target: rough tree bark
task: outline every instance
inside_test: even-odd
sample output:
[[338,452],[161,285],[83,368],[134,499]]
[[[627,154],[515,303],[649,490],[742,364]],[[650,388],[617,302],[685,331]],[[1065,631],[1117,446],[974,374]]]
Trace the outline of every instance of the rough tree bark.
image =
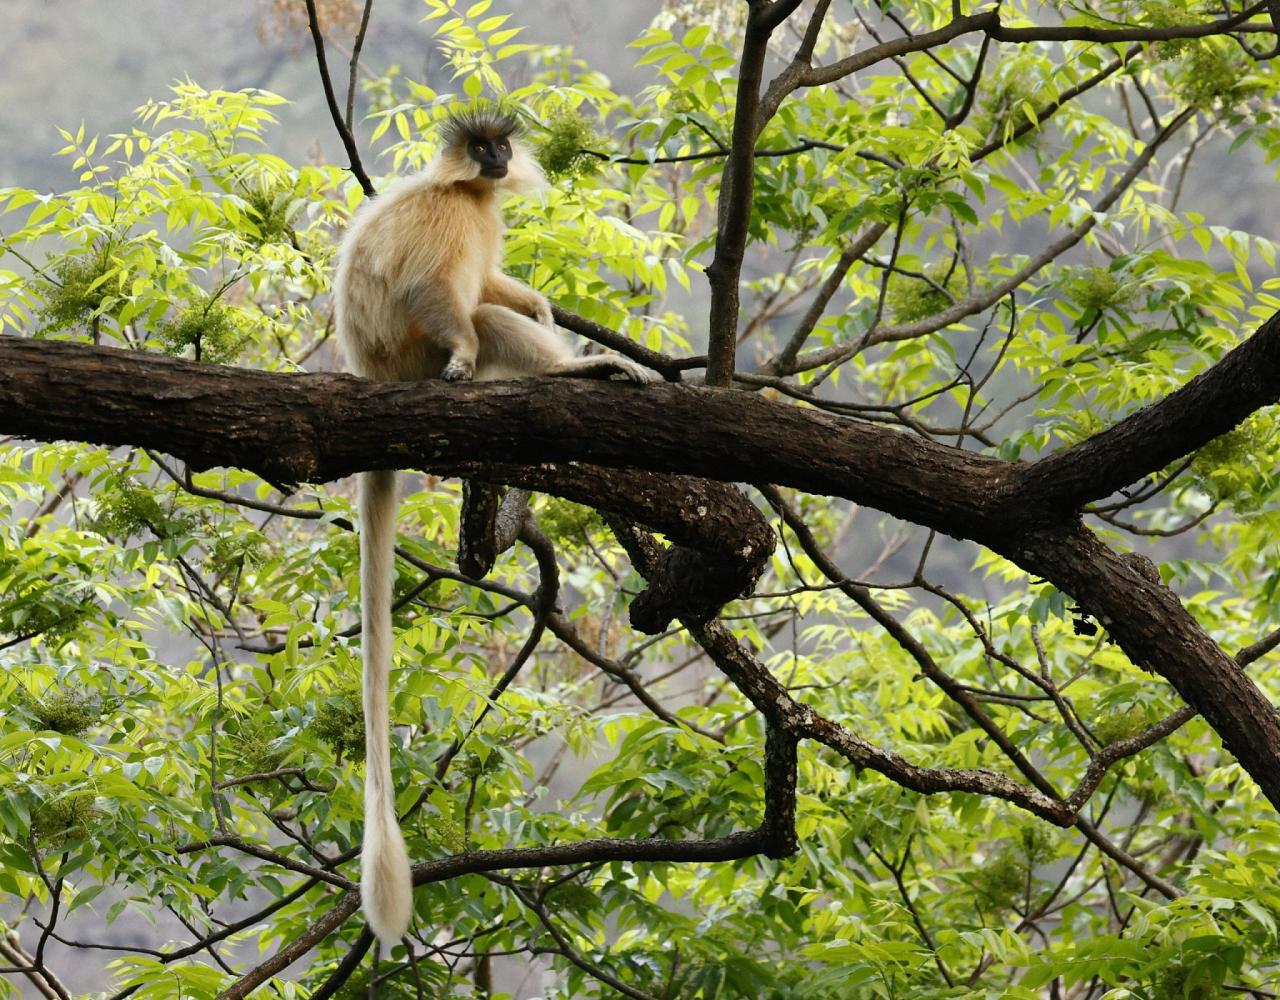
[[[442,474],[478,476],[568,496],[656,528],[696,555],[669,556],[668,578],[689,578],[689,566],[737,551],[739,575],[723,586],[725,600],[753,579],[753,566],[768,554],[755,511],[738,490],[686,477],[777,484],[849,499],[960,538],[974,539],[1056,585],[1099,619],[1133,662],[1163,675],[1210,723],[1274,805],[1280,806],[1280,718],[1265,697],[1139,560],[1110,550],[1080,522],[1080,506],[1163,467],[1280,398],[1280,318],[1273,318],[1241,347],[1176,393],[1081,444],[1031,463],[1007,463],[878,426],[842,419],[730,390],[535,379],[516,382],[383,384],[337,375],[276,375],[69,344],[0,337],[0,431],[36,439],[146,446],[177,455],[197,469],[220,465],[247,468],[277,483],[329,480],[368,468],[416,467]],[[705,617],[707,610],[680,606],[697,595],[657,596],[654,622],[664,614]]]

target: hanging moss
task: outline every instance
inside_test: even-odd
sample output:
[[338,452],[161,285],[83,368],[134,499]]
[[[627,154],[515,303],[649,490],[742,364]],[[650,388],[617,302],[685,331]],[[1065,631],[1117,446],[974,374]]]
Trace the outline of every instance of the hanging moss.
[[291,238],[291,219],[294,196],[291,191],[273,186],[265,185],[250,191],[246,197],[249,207],[249,215],[257,231],[255,244],[288,243]]
[[100,721],[104,713],[104,706],[100,697],[95,693],[73,688],[58,688],[40,695],[23,692],[19,696],[22,705],[32,716],[40,728],[78,737]]
[[1114,706],[1108,706],[1090,721],[1093,734],[1105,746],[1138,735],[1149,726],[1148,713],[1138,705],[1131,705],[1124,709],[1117,711]]
[[124,541],[149,530],[162,531],[168,520],[155,494],[131,480],[119,479],[101,486],[94,498],[95,513],[90,522],[91,529],[100,534],[117,540]]
[[928,268],[924,273],[929,280],[895,273],[890,277],[885,295],[885,308],[892,321],[899,324],[910,323],[938,313],[964,295],[965,281],[963,270],[959,265],[953,268],[945,263]]
[[1236,45],[1219,38],[1197,40],[1189,46],[1182,59],[1182,67],[1173,80],[1174,90],[1187,104],[1200,110],[1231,110],[1261,91],[1250,60]]
[[1095,310],[1100,312],[1108,308],[1122,307],[1132,301],[1137,291],[1136,286],[1125,282],[1123,275],[1105,267],[1079,267],[1069,269],[1065,290],[1069,298],[1084,312]]
[[1245,994],[1232,994],[1221,988],[1209,964],[1191,966],[1176,962],[1165,968],[1153,983],[1152,1000],[1218,1000],[1225,997]]
[[353,690],[333,696],[320,704],[310,728],[315,735],[332,747],[339,758],[343,757],[356,762],[364,760],[366,732],[359,695]]
[[287,754],[278,741],[279,734],[273,730],[269,720],[247,719],[242,721],[237,731],[229,734],[229,743],[237,775],[265,773],[275,771],[284,766]]
[[1007,842],[976,871],[972,884],[978,900],[987,911],[1008,910],[1020,901],[1037,866],[1046,862],[1053,856],[1053,834],[1041,826],[1029,825],[1022,828],[1018,837]]
[[[88,618],[102,611],[102,606],[94,599],[92,587],[77,579],[54,575],[51,580],[35,579],[25,572],[16,580],[10,579],[6,590],[0,590],[0,635],[19,636],[42,636],[46,643],[56,647]],[[8,575],[6,565],[13,562],[0,559],[0,579]]]
[[95,796],[89,792],[81,792],[46,800],[34,809],[31,816],[31,831],[35,838],[48,846],[86,835],[98,826],[103,813],[95,803]]

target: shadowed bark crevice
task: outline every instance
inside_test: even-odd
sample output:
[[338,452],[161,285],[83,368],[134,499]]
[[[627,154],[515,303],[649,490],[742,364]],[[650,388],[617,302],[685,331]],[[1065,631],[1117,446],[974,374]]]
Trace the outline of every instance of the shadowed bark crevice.
[[759,509],[734,485],[685,476],[605,468],[574,462],[521,467],[498,462],[475,466],[468,481],[493,480],[553,494],[597,509],[611,525],[615,521],[636,522],[661,533],[674,544],[655,556],[656,562],[647,575],[648,587],[631,602],[630,619],[632,626],[646,634],[659,634],[676,618],[707,619],[730,601],[750,594],[766,566],[777,539]]

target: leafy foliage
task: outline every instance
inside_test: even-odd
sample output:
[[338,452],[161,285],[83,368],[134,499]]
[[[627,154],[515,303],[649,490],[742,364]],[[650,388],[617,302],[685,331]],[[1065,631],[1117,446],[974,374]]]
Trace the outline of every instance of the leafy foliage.
[[[840,83],[794,93],[759,136],[740,359],[768,371],[856,234],[880,227],[802,346],[781,390],[820,405],[1017,460],[1080,440],[1184,383],[1280,306],[1266,219],[1232,230],[1189,207],[1200,157],[1226,173],[1224,138],[1277,155],[1276,69],[1222,37],[1140,44],[1072,41],[1002,46],[964,35],[935,53],[910,52]],[[242,471],[191,472],[148,452],[6,441],[0,465],[0,890],[6,924],[31,953],[55,899],[89,936],[127,916],[178,918],[162,933],[188,943],[247,913],[258,917],[227,937],[241,967],[307,933],[337,902],[359,841],[362,738],[351,483],[328,484],[287,497]],[[1106,773],[1083,813],[1090,829],[1059,830],[994,798],[916,795],[817,746],[801,746],[797,855],[717,864],[622,863],[462,877],[418,887],[414,953],[393,951],[381,996],[480,996],[487,969],[548,968],[544,997],[616,996],[598,971],[656,997],[1215,997],[1280,977],[1280,823],[1198,718]],[[641,582],[596,514],[559,500],[535,503],[561,559],[563,624],[495,705],[489,690],[529,632],[537,569],[518,549],[480,583],[453,574],[457,488],[419,477],[402,507],[393,691],[394,767],[413,858],[609,837],[715,838],[757,825],[761,811],[763,724],[680,631],[643,644],[625,625],[625,605]],[[61,133],[81,186],[61,193],[0,189],[7,271],[0,271],[0,330],[284,371],[331,366],[329,282],[335,241],[363,194],[339,166],[293,165],[271,151],[270,129],[281,95],[210,90],[185,80],[118,136]],[[463,97],[503,98],[522,111],[555,188],[508,205],[507,266],[564,307],[674,356],[702,341],[695,303],[714,240],[723,156],[731,143],[742,3],[670,2],[633,45],[652,82],[624,95],[565,47],[530,45],[492,4],[426,0],[426,17]],[[1074,622],[1070,598],[986,551],[930,539],[839,502],[788,497],[850,577],[873,575],[877,600],[966,692],[1049,786],[1067,795],[1102,748],[1140,736],[1180,705],[1172,689]],[[736,635],[809,705],[873,743],[924,766],[1026,771],[778,525],[783,545],[754,596],[725,610]],[[1229,651],[1280,625],[1280,434],[1269,410],[1089,516],[1112,544],[1148,553],[1206,630]],[[393,175],[429,159],[435,124],[456,98],[392,72],[368,82],[370,141]],[[115,995],[213,997],[236,979],[208,956],[160,941],[114,959],[100,986]],[[1198,6],[1163,1],[1082,5],[1061,12],[1070,25],[1201,23]],[[861,8],[824,24],[814,52],[827,65],[867,47],[894,22]],[[331,978],[361,930],[354,918],[321,942],[283,995],[304,996]],[[951,6],[918,2],[892,12],[917,35],[948,23]],[[1126,179],[1131,163],[1189,108],[1150,169]],[[1280,693],[1274,657],[1250,669],[1274,700]],[[629,675],[666,708],[657,715],[617,683]],[[1014,4],[1004,23],[1036,22],[1043,10]],[[367,995],[361,971],[337,995]]]

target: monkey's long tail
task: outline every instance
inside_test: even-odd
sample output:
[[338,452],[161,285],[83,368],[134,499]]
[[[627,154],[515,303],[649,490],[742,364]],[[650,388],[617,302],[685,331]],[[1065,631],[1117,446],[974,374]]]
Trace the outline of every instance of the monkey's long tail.
[[412,888],[409,861],[397,817],[389,754],[389,675],[392,659],[391,610],[396,511],[395,470],[376,470],[361,474],[359,497],[362,607],[363,707],[366,731],[366,764],[361,888],[363,908],[372,929],[388,951],[405,935],[412,912]]

